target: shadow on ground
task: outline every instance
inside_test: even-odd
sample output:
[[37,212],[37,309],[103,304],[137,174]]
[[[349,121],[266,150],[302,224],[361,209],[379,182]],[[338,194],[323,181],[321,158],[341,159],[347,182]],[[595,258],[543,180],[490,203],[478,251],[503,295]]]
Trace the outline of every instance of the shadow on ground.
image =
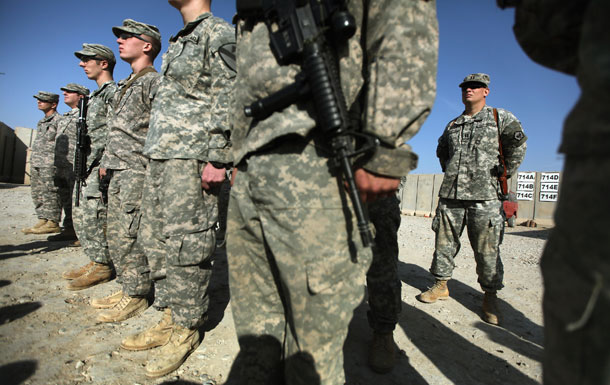
[[30,187],[25,185],[20,184],[4,183],[0,183],[0,189],[9,189],[21,187]]
[[34,374],[38,366],[37,362],[32,360],[27,360],[25,361],[19,361],[7,364],[0,366],[0,379],[2,379],[2,384],[9,385],[14,385],[21,384],[29,378]]
[[67,246],[68,242],[50,242],[46,240],[36,240],[31,242],[15,245],[4,245],[0,246],[0,260],[3,260],[11,258],[15,258],[30,254],[41,253],[49,253],[63,248]]
[[40,302],[27,302],[25,303],[19,304],[0,307],[0,325],[12,322],[25,316],[37,310],[43,306]]
[[[476,335],[470,340],[455,332],[434,317],[419,309],[402,301],[402,310],[397,327],[401,327],[411,343],[452,383],[458,385],[488,384],[523,385],[534,385],[539,383],[523,373],[506,359],[502,358],[503,350],[499,349],[491,354],[477,345]],[[367,365],[367,355],[372,332],[368,325],[366,314],[368,307],[365,301],[355,311],[344,348],[345,362],[344,366],[347,384],[358,385],[381,383],[390,385],[399,384],[431,385],[436,382],[427,382],[424,377],[430,378],[430,373],[421,373],[417,365],[404,352],[400,356],[396,366],[390,373],[382,375],[372,372]],[[504,315],[505,326],[500,328],[481,322],[474,324],[493,341],[533,360],[541,361],[543,333],[542,327],[532,322],[520,311],[501,299],[500,308]],[[451,280],[449,286],[452,298],[470,311],[480,316],[481,292],[457,280]],[[403,282],[423,291],[432,284],[429,272],[416,265],[399,262],[399,276]],[[442,304],[432,304],[429,306],[442,306]]]
[[517,231],[507,232],[506,231],[505,236],[519,236],[531,238],[547,240],[550,234],[551,230],[552,229],[541,229],[539,230],[533,230]]
[[[533,322],[522,312],[501,298],[499,298],[499,306],[502,316],[502,326],[498,327],[487,324],[482,321],[477,324],[478,328],[489,335],[490,339],[511,349],[520,354],[541,362],[543,350],[543,327]],[[453,278],[448,283],[451,298],[481,318],[482,314],[481,309],[483,292]],[[429,272],[417,265],[399,262],[399,277],[405,283],[416,288],[421,291],[425,291],[434,282]],[[438,304],[430,304],[430,306],[442,306],[442,302]]]

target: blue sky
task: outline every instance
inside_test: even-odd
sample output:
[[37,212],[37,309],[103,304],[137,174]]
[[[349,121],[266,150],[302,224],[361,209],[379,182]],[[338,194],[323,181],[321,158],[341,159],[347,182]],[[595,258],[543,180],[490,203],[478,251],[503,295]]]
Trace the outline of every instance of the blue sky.
[[[580,91],[574,78],[547,69],[532,62],[520,49],[512,32],[514,14],[512,10],[501,11],[492,0],[437,0],[440,29],[440,43],[437,97],[432,113],[420,132],[409,142],[421,158],[416,173],[441,173],[435,154],[436,143],[447,122],[461,113],[463,109],[458,83],[469,73],[484,72],[491,76],[489,105],[504,108],[514,113],[521,121],[528,136],[528,151],[520,171],[560,171],[564,160],[557,152],[563,121],[576,100]],[[21,126],[34,128],[42,115],[32,97],[39,89],[60,94],[59,88],[70,82],[80,83],[93,90],[97,85],[86,78],[73,54],[84,42],[106,44],[118,54],[116,40],[111,31],[112,26],[121,25],[123,19],[131,18],[159,26],[163,43],[162,53],[166,50],[169,37],[182,27],[182,20],[178,12],[164,0],[108,0],[97,2],[86,0],[22,0],[0,2],[0,86],[0,120],[11,127]],[[214,0],[212,10],[218,16],[230,21],[235,11],[234,1]],[[127,77],[131,71],[127,64],[118,59],[114,75],[116,81]],[[59,112],[66,112],[69,108],[60,100]],[[155,64],[158,69],[162,61],[159,55]]]

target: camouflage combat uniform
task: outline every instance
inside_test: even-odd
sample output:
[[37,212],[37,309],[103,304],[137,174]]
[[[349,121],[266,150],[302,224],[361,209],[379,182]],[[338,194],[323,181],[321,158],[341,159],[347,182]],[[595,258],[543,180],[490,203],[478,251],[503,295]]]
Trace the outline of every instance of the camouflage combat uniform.
[[[86,185],[82,185],[79,201],[79,207],[73,207],[73,217],[75,230],[82,245],[84,254],[92,261],[108,265],[110,260],[105,232],[107,211],[106,205],[102,202],[99,189],[99,166],[106,144],[108,129],[107,120],[113,97],[117,89],[116,83],[112,81],[107,81],[91,94],[87,109],[87,132],[90,139],[90,151],[87,156],[87,172]],[[74,192],[74,199],[77,197]]]
[[162,77],[152,108],[150,125],[143,154],[151,158],[144,186],[141,229],[138,237],[142,243],[151,268],[151,277],[155,282],[155,308],[171,307],[173,322],[190,329],[200,326],[208,307],[207,288],[211,273],[211,257],[215,248],[214,226],[218,217],[217,201],[219,189],[203,190],[201,184],[201,173],[207,162],[230,163],[228,108],[235,73],[226,67],[217,50],[224,44],[234,42],[234,30],[227,22],[206,12],[189,23],[170,40],[170,46],[163,56]]
[[474,252],[477,266],[478,281],[484,291],[493,293],[503,287],[503,267],[500,257],[499,246],[502,242],[504,223],[497,168],[499,164],[499,139],[502,144],[508,175],[514,175],[525,155],[527,139],[519,122],[512,113],[498,108],[498,127],[494,119],[492,107],[486,106],[473,116],[463,114],[449,123],[439,141],[437,149],[437,155],[445,174],[439,192],[439,201],[432,227],[436,234],[434,255],[430,272],[439,280],[450,280],[455,265],[454,258],[461,247],[459,239],[465,226],[467,226],[469,239]]
[[133,74],[118,83],[118,88],[114,96],[112,111],[108,118],[108,139],[100,167],[112,170],[113,175],[108,189],[107,234],[108,249],[118,277],[123,285],[123,292],[132,297],[143,297],[150,293],[149,267],[141,246],[137,239],[141,215],[140,210],[144,178],[148,160],[142,153],[149,125],[150,113],[153,98],[159,83],[160,75],[151,67],[147,67],[137,74]]
[[[297,66],[279,66],[270,50],[267,26],[258,20],[240,20],[238,26],[237,62],[238,66],[235,94],[234,129],[231,137],[238,171],[231,194],[227,232],[227,250],[233,316],[241,349],[228,381],[271,384],[342,384],[344,380],[342,348],[353,311],[363,298],[365,274],[371,262],[371,250],[362,246],[351,204],[328,166],[329,144],[315,129],[312,105],[303,100],[260,121],[246,118],[243,107],[294,82]],[[348,8],[357,20],[358,32],[338,54],[342,86],[348,106],[361,123],[363,130],[379,138],[381,144],[363,166],[369,171],[398,178],[415,167],[417,157],[404,142],[416,133],[427,116],[434,99],[438,35],[434,1],[399,0],[374,2],[349,1]],[[367,34],[361,40],[360,32],[365,22]],[[367,79],[362,78],[363,69],[369,74]]]
[[59,121],[56,138],[54,163],[56,168],[55,179],[55,183],[58,189],[61,205],[64,211],[64,216],[63,227],[72,227],[72,195],[74,184],[74,178],[73,165],[74,159],[77,123],[79,112],[79,108],[74,108],[64,114]]
[[44,219],[59,223],[61,216],[61,206],[58,189],[55,183],[55,168],[54,164],[55,144],[55,140],[58,122],[62,116],[56,112],[49,116],[46,116],[39,121],[37,125],[37,134],[32,147],[31,158],[30,162],[31,168],[31,193],[38,219]]
[[610,100],[610,31],[607,27],[607,16],[610,12],[610,2],[603,0],[562,1],[538,0],[524,0],[517,9],[515,31],[518,40],[528,55],[539,63],[568,74],[576,75],[582,92],[578,101],[566,119],[560,151],[566,155],[558,202],[554,216],[555,222],[542,256],[541,267],[544,280],[544,297],[543,302],[545,341],[543,366],[545,385],[581,385],[610,384],[610,245],[610,227],[607,222],[607,214],[610,210],[610,118],[607,111]]

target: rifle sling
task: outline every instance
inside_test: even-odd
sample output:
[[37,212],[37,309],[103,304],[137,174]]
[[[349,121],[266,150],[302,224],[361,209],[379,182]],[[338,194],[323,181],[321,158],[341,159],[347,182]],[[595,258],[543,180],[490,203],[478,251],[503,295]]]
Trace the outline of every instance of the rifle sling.
[[499,159],[503,169],[501,176],[498,176],[498,180],[499,180],[502,193],[505,197],[508,193],[507,176],[507,171],[506,166],[501,139],[500,129],[499,124],[499,120],[497,108],[493,108],[493,113],[495,122],[498,129],[499,155],[500,153]]
[[126,85],[122,88],[119,96],[118,101],[120,101],[126,92],[129,87],[139,78],[150,72],[157,72],[154,67],[146,67],[139,72],[125,84]]

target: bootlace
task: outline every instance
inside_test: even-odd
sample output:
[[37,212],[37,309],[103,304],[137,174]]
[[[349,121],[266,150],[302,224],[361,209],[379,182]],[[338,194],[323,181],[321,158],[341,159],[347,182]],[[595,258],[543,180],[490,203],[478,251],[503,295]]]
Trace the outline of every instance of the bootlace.
[[127,295],[124,295],[118,303],[114,305],[114,309],[119,310],[123,310],[129,303],[131,299],[132,298]]

